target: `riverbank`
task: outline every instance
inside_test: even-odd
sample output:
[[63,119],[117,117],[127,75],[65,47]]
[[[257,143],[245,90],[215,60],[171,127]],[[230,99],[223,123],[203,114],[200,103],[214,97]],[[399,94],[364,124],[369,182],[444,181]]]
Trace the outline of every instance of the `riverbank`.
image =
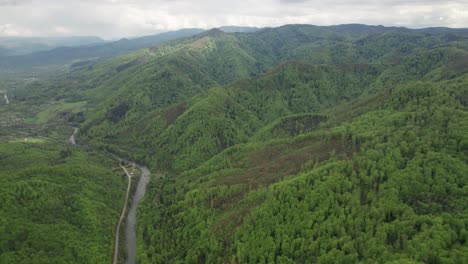
[[[136,189],[132,195],[127,215],[127,207],[131,190],[131,180],[134,174],[128,172],[125,167],[120,164],[120,166],[125,172],[128,178],[128,185],[123,209],[116,228],[114,247],[113,262],[115,264],[118,262],[119,250],[120,228],[125,218],[125,241],[126,253],[125,264],[136,264],[137,239],[136,236],[137,214],[137,210],[140,203],[145,194],[147,185],[148,185],[150,179],[151,173],[148,167],[138,164],[133,161],[128,161],[119,157],[112,153],[105,153],[116,159],[120,162],[124,162],[131,165],[135,168],[137,168],[142,172],[137,185]],[[68,141],[72,145],[76,145],[76,136],[79,130],[79,129],[73,126],[73,132]]]

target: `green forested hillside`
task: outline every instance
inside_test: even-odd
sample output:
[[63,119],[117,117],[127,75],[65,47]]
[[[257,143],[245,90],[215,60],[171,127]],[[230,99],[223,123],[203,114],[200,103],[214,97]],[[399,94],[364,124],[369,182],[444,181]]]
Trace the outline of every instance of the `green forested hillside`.
[[145,263],[174,261],[203,262],[223,262],[227,260],[243,263],[272,262],[367,263],[393,261],[436,263],[462,263],[468,253],[466,242],[468,218],[467,209],[467,139],[468,117],[463,96],[467,94],[466,75],[453,80],[436,83],[410,83],[390,90],[389,94],[373,106],[372,110],[350,121],[329,129],[326,122],[314,131],[297,136],[260,143],[256,141],[231,147],[194,170],[152,182],[145,207],[141,210],[143,223],[140,227],[142,253],[139,258]]
[[435,28],[416,30],[358,25],[322,27],[303,25],[288,25],[245,33],[227,33],[214,29],[197,35],[76,69],[72,72],[13,91],[10,97],[21,105],[31,104],[33,110],[39,109],[37,118],[29,119],[36,127],[52,129],[52,115],[80,127],[79,141],[87,146],[106,150],[147,164],[155,174],[165,176],[152,178],[138,212],[138,263],[463,263],[468,257],[468,162],[468,36],[466,30]]
[[126,185],[126,178],[111,169],[116,165],[114,161],[95,152],[86,152],[78,148],[65,147],[46,139],[36,138],[29,138],[20,140],[0,143],[0,216],[0,263],[105,263],[110,261],[112,254],[112,242],[114,237],[115,227],[123,202]]
[[[141,211],[140,240],[140,259],[142,263],[187,262],[194,263],[215,262],[264,263],[269,262],[290,263],[381,263],[385,262],[432,263],[462,263],[468,253],[466,241],[468,220],[466,211],[467,139],[468,118],[466,110],[467,78],[464,65],[466,49],[459,42],[442,45],[415,43],[403,37],[398,45],[419,47],[402,52],[397,50],[363,59],[368,64],[320,64],[288,63],[261,77],[214,89],[178,109],[186,109],[162,134],[167,140],[152,148],[156,153],[156,168],[174,155],[175,173],[151,183],[146,203]],[[389,60],[398,53],[398,61]],[[210,159],[209,154],[222,152]],[[379,61],[369,62],[380,56]]]
[[[380,71],[379,67],[366,67],[355,69],[340,69],[335,67],[317,66],[298,63],[291,63],[279,67],[271,73],[257,79],[239,82],[225,88],[220,88],[211,90],[191,107],[178,117],[161,135],[154,148],[157,153],[161,153],[156,160],[156,165],[173,160],[175,166],[170,168],[181,171],[198,165],[215,154],[230,146],[248,141],[249,137],[254,135],[260,128],[282,116],[303,113],[318,112],[332,105],[331,102],[339,103],[349,98],[353,98],[377,76]],[[360,76],[356,76],[356,72],[360,72]],[[211,117],[206,121],[206,115]],[[155,138],[149,138],[154,142]]]
[[[212,30],[195,37],[183,40],[133,56],[133,62],[140,58],[140,63],[119,72],[115,69],[127,64],[115,62],[104,67],[111,75],[110,80],[102,83],[94,83],[94,87],[85,93],[89,100],[100,99],[95,111],[87,118],[82,135],[92,141],[129,148],[136,152],[149,146],[142,154],[152,153],[162,139],[161,134],[171,122],[166,122],[162,116],[187,109],[197,100],[192,97],[198,95],[204,97],[211,93],[210,89],[231,82],[271,71],[267,76],[273,75],[278,64],[292,60],[314,65],[323,70],[324,74],[319,74],[323,91],[321,95],[313,94],[329,106],[337,99],[350,100],[363,93],[374,92],[395,85],[402,81],[421,79],[451,60],[455,60],[467,52],[462,40],[467,37],[463,34],[449,42],[443,34],[426,34],[389,28],[378,30],[374,34],[372,28],[364,32],[360,27],[344,34],[342,27],[318,27],[297,25],[263,30],[254,33],[242,34],[227,34],[217,30]],[[343,86],[341,91],[334,91],[327,99],[325,93],[328,82],[336,86]],[[340,72],[350,72],[349,77],[353,80],[340,79]],[[448,73],[442,71],[433,73],[444,79]],[[77,73],[92,76],[94,69]],[[295,105],[297,98],[287,98],[288,104]],[[289,113],[302,113],[297,105]],[[275,113],[271,118],[276,118],[288,113]],[[296,91],[296,97],[302,97],[301,91]],[[315,98],[311,98],[312,102],[307,107],[313,107]],[[369,71],[361,76],[359,71]],[[310,99],[302,98],[306,103]],[[370,80],[368,75],[374,75]],[[270,80],[275,85],[276,80]],[[350,88],[346,86],[358,86]]]

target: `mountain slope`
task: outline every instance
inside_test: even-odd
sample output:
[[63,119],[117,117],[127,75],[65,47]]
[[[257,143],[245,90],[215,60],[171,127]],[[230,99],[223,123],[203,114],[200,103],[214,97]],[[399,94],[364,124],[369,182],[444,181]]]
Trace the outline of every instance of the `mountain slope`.
[[[152,182],[145,207],[141,211],[140,241],[142,252],[139,259],[143,263],[161,263],[169,261],[204,262],[304,262],[312,260],[319,263],[405,261],[409,262],[458,263],[467,257],[466,228],[467,222],[466,201],[468,137],[465,131],[468,125],[467,105],[462,96],[467,94],[467,74],[452,80],[439,82],[412,82],[393,88],[387,93],[357,100],[347,108],[332,111],[328,116],[330,120],[303,134],[261,142],[254,140],[246,144],[237,144],[225,150],[197,168]],[[348,120],[340,125],[334,125],[336,118],[343,114],[348,115]],[[359,108],[368,109],[354,118],[353,111],[360,112]],[[289,122],[285,128],[292,128]]]
[[[152,137],[150,142],[143,141],[142,144],[151,146],[156,153],[165,153],[155,160],[155,164],[168,163],[171,159],[175,162],[172,168],[179,171],[196,166],[213,155],[232,145],[245,142],[257,131],[262,127],[280,117],[295,114],[318,112],[331,106],[331,102],[338,103],[356,96],[376,78],[381,70],[376,67],[352,69],[342,69],[334,67],[318,66],[296,63],[291,63],[279,67],[271,73],[250,81],[242,81],[224,88],[210,90],[203,98],[194,102],[171,124],[163,131],[159,137]],[[209,120],[205,120],[206,116],[210,116]]]
[[[286,115],[321,111],[334,104],[353,99],[364,93],[371,93],[394,86],[402,82],[434,77],[447,78],[447,63],[465,55],[466,51],[455,46],[458,42],[442,42],[443,36],[437,35],[424,38],[418,33],[385,31],[376,35],[371,34],[355,41],[341,40],[349,46],[339,57],[333,47],[345,44],[331,44],[331,49],[322,51],[322,56],[328,56],[327,63],[317,63],[316,50],[308,48],[311,43],[331,40],[319,35],[340,34],[327,28],[298,26],[291,32],[285,27],[260,31],[254,34],[234,35],[215,30],[203,33],[199,36],[166,46],[149,53],[148,61],[123,71],[111,82],[96,88],[90,94],[105,89],[108,99],[97,108],[98,112],[89,118],[83,128],[83,136],[101,145],[118,145],[133,152],[148,153],[163,153],[164,161],[156,159],[158,164],[171,167],[175,160],[186,164],[175,167],[185,169],[195,165],[230,145],[243,142],[262,126]],[[243,128],[230,122],[225,123],[225,113],[219,124],[211,123],[211,133],[207,133],[206,122],[197,122],[207,115],[216,116],[230,111],[235,112],[234,118],[239,118],[237,114],[248,117]],[[214,87],[265,72],[283,61],[300,59],[312,65],[292,63],[273,71],[255,82],[242,81],[226,88],[209,90]],[[187,135],[200,130],[205,134],[197,141],[204,146],[210,141],[210,149],[196,147],[195,141],[186,142],[178,138],[185,130]],[[231,129],[241,134],[214,135],[215,131],[227,131]],[[165,115],[174,115],[176,119],[180,116],[181,120],[165,120]],[[298,49],[310,55],[293,56]],[[401,44],[382,46],[389,41],[395,41]],[[199,149],[194,153],[181,145]],[[218,139],[226,136],[230,143]],[[419,45],[426,45],[426,49],[415,48]],[[190,108],[196,105],[199,110],[195,111]],[[148,161],[155,159],[145,154]],[[199,105],[206,105],[208,109],[202,109]],[[197,123],[192,128],[190,122]],[[201,97],[192,97],[201,93]],[[183,160],[192,160],[188,164]],[[187,117],[184,112],[191,113]],[[225,102],[224,106],[217,103]]]
[[95,152],[87,152],[81,149],[66,147],[48,139],[32,137],[0,142],[0,200],[2,204],[0,208],[0,258],[2,263],[101,263],[108,262],[112,256],[113,231],[121,209],[126,188],[126,179],[117,175],[111,168],[117,164],[107,157]]

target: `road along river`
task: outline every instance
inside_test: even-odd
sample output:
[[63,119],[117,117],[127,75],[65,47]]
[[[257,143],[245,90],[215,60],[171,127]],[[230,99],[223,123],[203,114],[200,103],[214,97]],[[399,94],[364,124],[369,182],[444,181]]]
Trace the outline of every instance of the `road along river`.
[[[136,237],[137,209],[141,200],[144,196],[146,191],[146,187],[149,182],[151,173],[148,167],[136,163],[132,161],[126,163],[135,166],[142,172],[135,192],[133,195],[127,216],[125,227],[126,258],[126,264],[136,264],[136,253],[137,245]],[[117,263],[118,257],[118,244],[121,222],[125,216],[128,194],[129,196],[129,187],[127,189],[126,198],[122,214],[117,226],[113,264]],[[75,137],[79,129],[75,127],[73,133],[68,140],[71,145],[76,145]],[[121,165],[128,178],[128,187],[130,186],[132,175]],[[113,158],[118,158],[119,162],[126,161],[112,154]]]
[[124,171],[126,174],[128,178],[128,182],[126,194],[123,209],[116,228],[116,232],[114,246],[113,264],[117,264],[118,262],[119,241],[120,229],[120,227],[125,217],[126,212],[127,208],[128,199],[131,188],[131,181],[132,175],[127,171],[125,167],[120,164],[120,166]]

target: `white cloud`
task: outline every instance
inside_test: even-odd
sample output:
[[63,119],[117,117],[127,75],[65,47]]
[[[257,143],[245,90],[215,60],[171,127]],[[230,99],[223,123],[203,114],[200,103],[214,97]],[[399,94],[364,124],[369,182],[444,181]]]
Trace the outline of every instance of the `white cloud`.
[[32,32],[29,29],[15,26],[11,24],[5,24],[1,25],[0,23],[0,36],[24,36],[31,35]]
[[242,1],[204,0],[193,1],[188,0],[68,0],[0,0],[0,35],[96,35],[106,37],[117,37],[150,34],[181,28],[192,27],[210,28],[225,25],[256,26],[277,26],[289,23],[303,23],[321,25],[356,23],[392,25],[414,27],[438,26],[459,27],[468,27],[468,0],[332,0],[328,1],[316,0],[246,0]]

